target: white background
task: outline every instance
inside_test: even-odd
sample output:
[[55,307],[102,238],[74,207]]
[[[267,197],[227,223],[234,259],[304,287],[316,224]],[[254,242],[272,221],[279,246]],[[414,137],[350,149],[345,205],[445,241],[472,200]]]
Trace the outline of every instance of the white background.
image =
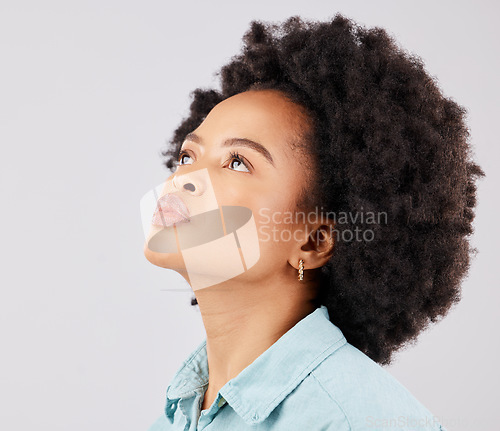
[[0,185],[1,189],[0,428],[4,430],[86,431],[91,430],[145,430],[162,414],[166,387],[179,365],[205,336],[198,309],[190,306],[190,288],[178,274],[151,265],[142,254],[143,238],[139,207],[140,197],[167,177],[159,153],[189,106],[189,93],[197,87],[216,85],[212,74],[239,52],[242,36],[252,19],[280,21],[294,14],[325,21],[339,11],[363,25],[384,27],[408,50],[421,56],[444,92],[469,109],[469,121],[476,158],[488,176],[479,183],[479,200],[473,244],[480,250],[463,285],[463,300],[445,320],[421,335],[417,345],[400,353],[389,370],[450,430],[497,430],[499,301],[497,269],[499,160],[498,131],[499,115],[498,3],[491,1],[248,1],[244,2],[88,1],[1,1],[0,6]]

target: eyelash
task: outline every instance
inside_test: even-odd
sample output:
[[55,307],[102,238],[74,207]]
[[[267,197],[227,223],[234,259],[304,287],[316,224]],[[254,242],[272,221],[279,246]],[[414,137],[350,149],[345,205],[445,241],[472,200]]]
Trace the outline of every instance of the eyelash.
[[[241,163],[250,171],[249,163],[245,162],[246,159],[237,152],[235,152],[231,151],[227,160],[226,159],[226,163],[235,160],[239,161]],[[177,160],[177,164],[178,166],[182,166],[181,161],[184,155],[191,157],[187,151],[182,149],[179,153]]]

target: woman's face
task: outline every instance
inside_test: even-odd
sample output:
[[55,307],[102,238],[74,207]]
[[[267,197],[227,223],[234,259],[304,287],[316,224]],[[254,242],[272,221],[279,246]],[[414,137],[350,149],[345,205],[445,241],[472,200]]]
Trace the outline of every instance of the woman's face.
[[[165,182],[162,195],[171,194],[181,198],[189,212],[191,219],[171,225],[153,226],[144,247],[145,256],[153,264],[179,271],[196,290],[226,281],[257,282],[262,279],[290,273],[290,262],[296,269],[297,244],[308,237],[303,222],[290,219],[291,212],[295,211],[302,189],[310,183],[310,173],[303,167],[308,164],[302,151],[295,148],[307,121],[300,108],[275,90],[260,90],[241,93],[224,100],[212,109],[200,126],[187,135],[182,145],[177,169]],[[164,233],[163,240],[171,242],[169,252],[150,246],[149,242],[156,234],[159,239]],[[240,207],[240,211],[226,211],[227,207]],[[241,161],[234,157],[238,153]]]

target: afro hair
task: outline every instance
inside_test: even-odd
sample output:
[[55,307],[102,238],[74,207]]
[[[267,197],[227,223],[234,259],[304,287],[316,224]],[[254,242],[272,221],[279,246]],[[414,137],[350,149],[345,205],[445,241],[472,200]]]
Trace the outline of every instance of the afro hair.
[[[172,171],[186,134],[197,128],[213,107],[226,98],[251,89],[276,89],[305,109],[311,121],[311,131],[303,140],[315,164],[316,173],[305,187],[308,202],[333,213],[385,213],[384,222],[349,220],[336,226],[338,233],[332,257],[321,269],[320,303],[328,308],[331,322],[340,328],[349,343],[380,364],[390,364],[394,352],[415,339],[429,324],[446,315],[451,307],[461,300],[461,282],[469,269],[471,256],[478,251],[469,244],[476,203],[476,179],[486,175],[472,159],[465,108],[443,95],[436,82],[426,71],[420,57],[404,51],[384,29],[377,27],[367,29],[338,13],[327,22],[307,21],[295,15],[281,24],[253,21],[243,37],[242,53],[234,56],[216,75],[220,77],[221,90],[197,88],[191,94],[190,112],[174,132],[167,149],[162,152],[165,166]],[[374,235],[371,241],[353,241],[344,233],[370,228]]]

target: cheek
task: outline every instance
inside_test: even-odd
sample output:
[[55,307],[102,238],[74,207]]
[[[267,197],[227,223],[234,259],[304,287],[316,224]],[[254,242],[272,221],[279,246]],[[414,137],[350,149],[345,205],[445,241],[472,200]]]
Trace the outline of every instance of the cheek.
[[288,250],[296,245],[298,241],[302,242],[305,234],[304,227],[300,221],[300,214],[297,214],[296,202],[300,192],[300,182],[296,179],[286,182],[284,178],[281,182],[277,180],[273,187],[260,197],[256,211],[254,212],[260,240],[264,247],[268,247],[275,250]]
[[268,255],[278,257],[282,255],[284,250],[288,250],[301,240],[301,227],[293,222],[296,214],[293,210],[293,206],[288,205],[288,201],[282,202],[278,206],[276,200],[264,206],[259,207],[254,213],[260,245],[263,250],[267,249],[269,251]]
[[290,224],[290,216],[295,210],[295,203],[300,190],[300,179],[293,177],[289,170],[263,180],[252,178],[236,178],[232,181],[224,181],[214,178],[214,188],[216,192],[217,200],[220,206],[240,206],[250,209],[253,215],[261,247],[279,249],[288,247],[294,242],[296,226]]

